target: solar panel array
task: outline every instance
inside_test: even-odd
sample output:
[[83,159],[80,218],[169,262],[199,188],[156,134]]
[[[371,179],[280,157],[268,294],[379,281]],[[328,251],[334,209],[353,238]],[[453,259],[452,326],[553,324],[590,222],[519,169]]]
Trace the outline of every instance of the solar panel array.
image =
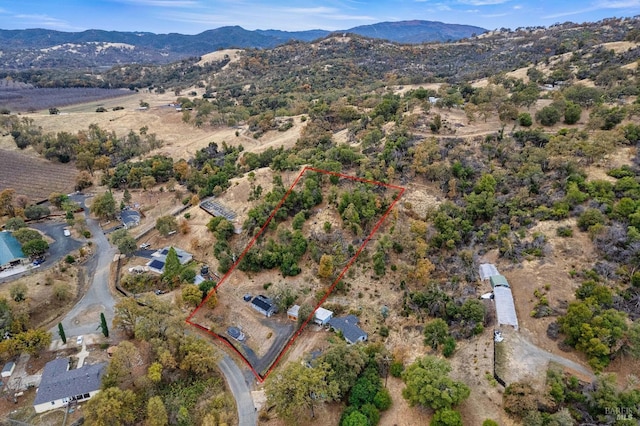
[[226,220],[232,221],[236,219],[237,215],[235,212],[229,209],[218,201],[208,200],[210,201],[205,201],[200,204],[200,207],[206,211],[214,216],[224,217]]

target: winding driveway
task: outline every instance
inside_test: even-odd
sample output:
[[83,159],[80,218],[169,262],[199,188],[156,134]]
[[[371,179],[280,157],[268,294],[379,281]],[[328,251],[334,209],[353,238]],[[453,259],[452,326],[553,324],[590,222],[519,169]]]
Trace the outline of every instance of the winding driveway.
[[[88,210],[84,204],[85,196],[80,194],[74,194],[71,198],[85,208],[85,217],[87,226],[92,235],[93,249],[96,254],[85,264],[85,271],[88,281],[88,288],[83,297],[61,321],[68,337],[95,333],[99,330],[100,322],[100,313],[104,313],[107,323],[111,326],[114,316],[114,310],[115,300],[109,288],[110,266],[117,251],[109,242],[98,223],[89,216]],[[56,337],[58,329],[56,325],[50,330]]]
[[[228,355],[224,354],[223,358],[219,361],[218,366],[223,374],[235,399],[237,408],[239,423],[240,426],[252,426],[257,425],[257,416],[256,411],[252,397],[250,387],[247,383],[247,378],[242,371],[232,359]],[[253,380],[253,375],[248,379]]]

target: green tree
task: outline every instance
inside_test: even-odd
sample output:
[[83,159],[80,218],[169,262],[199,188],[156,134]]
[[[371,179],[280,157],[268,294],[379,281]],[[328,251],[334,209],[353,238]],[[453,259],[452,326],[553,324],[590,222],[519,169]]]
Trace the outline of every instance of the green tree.
[[177,284],[176,280],[179,280],[180,274],[182,270],[182,266],[176,251],[173,247],[170,247],[166,257],[165,262],[164,270],[162,276],[162,280],[172,285]]
[[544,107],[536,113],[536,120],[544,126],[551,126],[555,124],[560,120],[561,116],[561,112],[555,107],[550,105]]
[[137,325],[142,315],[142,308],[135,299],[126,297],[124,298],[120,298],[114,307],[114,325],[125,332],[129,337],[133,337]]
[[319,404],[332,401],[339,397],[339,388],[337,384],[330,382],[327,378],[330,368],[325,362],[310,368],[299,362],[288,363],[281,371],[271,375],[267,381],[265,387],[268,404],[273,405],[278,416],[286,421],[299,423],[309,413],[314,418],[314,407]]
[[15,231],[19,229],[27,227],[26,226],[26,224],[22,218],[18,217],[15,217],[8,219],[5,225],[5,229],[11,231]]
[[462,418],[459,412],[455,410],[445,408],[436,411],[430,422],[430,426],[463,426]]
[[100,327],[102,332],[104,336],[108,338],[109,336],[109,331],[108,327],[104,313],[101,313],[100,316]]
[[456,347],[456,341],[453,337],[449,336],[444,341],[442,354],[447,358],[451,357],[455,351]]
[[118,344],[111,358],[111,360],[102,379],[102,387],[105,389],[114,386],[119,386],[128,378],[132,378],[132,368],[140,361],[140,356],[137,348],[129,341],[124,340]]
[[216,371],[219,358],[218,352],[214,351],[211,345],[203,340],[193,336],[189,335],[183,338],[178,351],[179,359],[179,365],[180,369],[189,373],[193,376],[200,376],[209,374]]
[[111,235],[111,242],[118,247],[118,249],[123,255],[129,256],[134,253],[137,249],[137,243],[135,239],[130,234],[127,229],[120,229],[115,231]]
[[577,223],[578,227],[583,231],[587,231],[591,226],[598,224],[603,224],[605,220],[605,217],[601,211],[597,209],[593,208],[589,208],[584,211],[579,217]]
[[201,303],[202,299],[202,292],[199,287],[193,284],[187,284],[182,286],[182,290],[181,294],[183,302],[189,306],[193,307],[197,306]]
[[525,112],[518,114],[518,122],[521,126],[526,127],[530,127],[533,123],[533,121],[530,113],[526,112]]
[[208,222],[207,227],[214,235],[218,241],[226,241],[233,236],[235,231],[234,226],[230,221],[223,217],[214,217]]
[[116,212],[116,204],[115,200],[111,191],[107,191],[101,195],[96,195],[94,199],[90,209],[91,213],[95,214],[98,218],[103,219],[114,219]]
[[29,205],[24,210],[24,214],[27,219],[32,220],[37,220],[47,216],[51,213],[48,207],[39,205]]
[[23,245],[28,242],[34,240],[41,240],[42,236],[37,230],[29,228],[20,228],[11,234]]
[[124,203],[128,205],[131,201],[132,197],[129,191],[125,188],[124,192],[123,193],[123,199]]
[[135,394],[130,390],[125,390],[115,387],[109,387],[96,395],[88,401],[85,407],[85,419],[87,424],[98,426],[111,426],[127,424],[133,424],[136,418],[135,414],[137,410],[137,400]]
[[20,351],[32,355],[37,355],[51,344],[52,337],[50,332],[40,329],[30,329],[26,331],[18,334],[14,338]]
[[440,318],[436,318],[425,325],[424,332],[423,332],[425,337],[424,340],[425,345],[429,345],[435,350],[444,343],[446,339],[449,335],[449,329],[448,325],[444,320]]
[[300,307],[298,314],[298,327],[301,327],[303,323],[307,320],[311,314],[313,310],[313,307],[307,304],[302,304]]
[[162,379],[162,377],[163,365],[159,362],[153,362],[149,367],[147,371],[147,376],[151,382],[155,383],[159,383]]
[[149,399],[147,405],[147,420],[146,425],[151,426],[165,426],[169,424],[168,414],[165,406],[160,396],[154,396]]
[[355,410],[350,413],[341,421],[340,426],[370,426],[369,420],[366,415],[357,410]]
[[632,357],[636,359],[640,359],[640,320],[637,320],[629,327],[627,339],[628,338],[629,351]]
[[321,278],[326,279],[331,277],[333,273],[334,267],[334,257],[328,254],[323,254],[320,259],[318,270],[318,276]]
[[407,386],[403,390],[403,397],[412,405],[416,404],[438,410],[445,408],[450,408],[458,404],[469,396],[471,390],[463,383],[452,380],[448,375],[451,370],[450,365],[445,361],[432,356],[426,356],[417,360],[405,369],[402,375],[403,380]]
[[177,220],[174,216],[170,215],[159,217],[156,221],[155,227],[158,231],[163,237],[167,237],[171,232],[177,232],[178,226]]
[[67,341],[65,332],[63,326],[61,322],[59,322],[58,325],[58,333],[64,345]]
[[22,250],[24,254],[31,257],[38,256],[43,254],[47,251],[49,247],[47,242],[42,239],[36,239],[27,242],[22,246]]
[[577,123],[581,116],[582,112],[582,108],[577,104],[570,101],[565,104],[564,118],[564,122],[569,125]]
[[361,345],[347,345],[344,341],[330,347],[322,357],[321,362],[326,363],[329,367],[327,378],[328,382],[336,383],[338,387],[341,397],[345,397],[366,365],[368,358]]

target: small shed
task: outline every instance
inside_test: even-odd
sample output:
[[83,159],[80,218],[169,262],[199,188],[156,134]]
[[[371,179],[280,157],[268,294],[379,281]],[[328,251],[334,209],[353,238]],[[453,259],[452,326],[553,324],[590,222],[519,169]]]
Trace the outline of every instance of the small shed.
[[333,316],[333,312],[328,310],[321,307],[319,307],[316,311],[314,317],[314,322],[319,325],[326,325],[332,317]]
[[6,363],[3,368],[1,373],[1,377],[5,378],[10,377],[15,369],[15,363],[10,361],[11,362]]
[[293,305],[293,306],[289,308],[287,312],[287,316],[289,320],[296,321],[298,320],[300,307],[299,305]]
[[489,278],[492,288],[499,287],[503,287],[510,288],[509,284],[506,278],[502,275],[494,275]]
[[495,265],[493,264],[485,263],[479,265],[479,273],[481,281],[484,281],[489,279],[493,276],[500,275]]

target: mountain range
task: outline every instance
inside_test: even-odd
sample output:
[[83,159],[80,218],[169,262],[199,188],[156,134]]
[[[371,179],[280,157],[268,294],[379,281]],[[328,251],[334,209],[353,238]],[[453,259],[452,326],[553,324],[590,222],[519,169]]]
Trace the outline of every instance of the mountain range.
[[127,32],[96,30],[77,32],[64,32],[44,29],[0,30],[0,55],[3,59],[0,70],[15,70],[39,68],[59,68],[106,67],[126,63],[167,63],[227,48],[271,48],[293,41],[307,42],[328,36],[333,33],[349,33],[393,42],[410,44],[453,41],[483,33],[488,30],[480,27],[419,20],[385,22],[338,31],[314,30],[292,32],[276,30],[247,30],[239,26],[228,26],[210,30],[194,35],[188,35],[175,33],[157,34],[146,32]]

